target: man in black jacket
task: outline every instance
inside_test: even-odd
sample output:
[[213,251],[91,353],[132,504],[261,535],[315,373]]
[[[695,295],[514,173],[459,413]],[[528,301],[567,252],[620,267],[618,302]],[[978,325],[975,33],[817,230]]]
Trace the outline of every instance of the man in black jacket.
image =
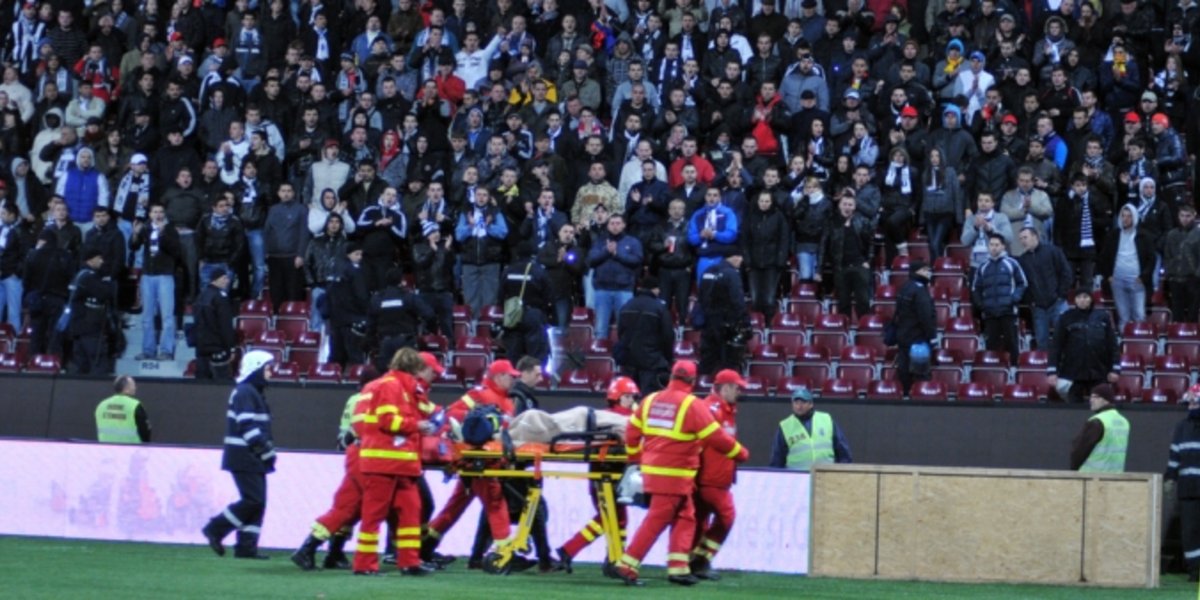
[[1174,495],[1176,499],[1176,511],[1179,517],[1182,542],[1182,553],[1185,558],[1190,582],[1200,581],[1200,385],[1193,385],[1182,398],[1187,402],[1187,417],[1176,425],[1170,447],[1169,459],[1164,478],[1167,497]]
[[61,353],[61,340],[55,330],[55,325],[66,305],[69,294],[68,290],[75,264],[69,251],[59,247],[57,233],[47,228],[40,233],[35,247],[25,260],[21,277],[24,287],[23,303],[29,312],[33,329],[30,342],[30,352],[34,354]]
[[707,269],[701,277],[699,289],[699,305],[703,328],[700,344],[700,374],[714,374],[720,369],[730,368],[740,371],[749,334],[749,312],[745,301],[740,270],[742,260],[741,249],[733,249],[731,254]]
[[662,300],[668,308],[674,308],[678,319],[681,323],[686,320],[690,292],[692,283],[691,270],[696,261],[691,245],[687,242],[688,224],[686,217],[686,201],[677,198],[671,201],[668,207],[668,220],[651,235],[650,247],[662,291]]
[[0,309],[7,309],[6,321],[12,326],[14,331],[20,332],[23,295],[21,272],[22,263],[30,246],[25,227],[19,223],[19,211],[15,205],[7,202],[0,202]]
[[911,351],[914,344],[926,344],[931,346],[937,334],[936,312],[928,288],[932,274],[931,268],[924,261],[916,260],[910,263],[910,278],[898,294],[896,312],[893,321],[896,333],[896,339],[899,350],[896,362],[896,373],[903,387],[903,395],[908,398],[914,380],[930,380],[930,361],[926,361],[914,363],[911,359]]
[[643,279],[634,298],[623,306],[618,317],[618,342],[613,351],[613,356],[622,372],[636,381],[640,390],[647,394],[661,389],[665,383],[670,366],[674,358],[675,331],[669,310],[659,298],[659,280],[651,275]]
[[391,268],[386,275],[386,287],[371,297],[370,316],[379,341],[379,351],[376,356],[375,365],[380,372],[386,372],[392,358],[399,349],[406,347],[416,348],[421,325],[431,323],[434,319],[434,313],[421,296],[413,293],[403,282],[403,271],[398,268]]
[[246,244],[244,230],[240,219],[232,214],[234,195],[230,192],[224,192],[214,200],[212,211],[202,219],[196,231],[195,241],[199,260],[199,284],[202,291],[213,279],[216,272],[229,272],[232,262],[240,256]]
[[[99,247],[92,247],[84,252],[84,265],[72,282],[69,309],[70,313],[66,334],[72,340],[71,359],[69,372],[78,375],[107,374],[109,370],[108,363],[110,358],[106,342],[115,291],[115,285],[110,278],[102,275],[105,257]],[[118,230],[117,238],[122,239]]]
[[[416,274],[416,284],[417,292],[434,314],[434,319],[439,333],[447,338],[450,348],[455,347],[455,338],[453,318],[455,280],[453,271],[455,260],[453,252],[453,235],[447,235],[444,240],[439,225],[430,219],[421,223],[425,243],[413,243],[413,261]],[[430,327],[431,333],[435,329]]]
[[1047,370],[1049,376],[1048,383],[1057,389],[1059,396],[1071,402],[1081,403],[1087,400],[1090,390],[1096,385],[1103,382],[1114,383],[1118,381],[1120,368],[1117,335],[1107,312],[1093,309],[1093,299],[1090,291],[1078,289],[1074,298],[1075,307],[1060,316],[1051,344]]
[[550,292],[553,299],[553,314],[555,326],[560,330],[565,330],[568,326],[575,301],[577,285],[586,267],[584,258],[586,253],[577,242],[575,224],[565,223],[559,227],[553,240],[546,243],[539,252],[538,260],[545,269],[550,283]]
[[[175,270],[182,263],[183,253],[179,235],[174,226],[166,220],[164,206],[157,204],[150,206],[148,223],[138,220],[134,222],[130,248],[134,252],[143,250],[143,270],[140,281],[140,288],[143,305],[142,318],[143,337],[142,342],[142,352],[136,360],[173,360],[175,351],[175,333],[176,329],[175,308]],[[161,316],[162,336],[157,338],[154,320],[157,313]]]
[[211,549],[219,556],[224,556],[223,538],[237,529],[237,540],[234,553],[235,558],[254,559],[270,558],[258,552],[258,545],[266,504],[266,475],[274,471],[276,456],[271,426],[272,422],[269,406],[264,394],[269,378],[269,365],[274,362],[273,354],[255,349],[242,358],[237,386],[229,397],[222,463],[222,469],[230,472],[237,487],[240,498],[211,519],[202,531]]
[[507,308],[510,299],[519,297],[523,308],[521,319],[514,327],[504,327],[502,342],[508,357],[513,358],[527,355],[535,358],[543,365],[550,354],[547,332],[547,314],[551,311],[550,294],[550,281],[546,271],[534,256],[534,243],[528,239],[517,246],[517,259],[506,268],[501,281],[501,295]]
[[363,259],[363,249],[356,243],[351,243],[346,246],[346,255],[338,274],[327,290],[332,332],[330,348],[330,362],[335,362],[344,367],[364,363],[364,355],[363,348],[369,324],[369,295],[365,273],[362,267]]
[[236,333],[234,327],[234,310],[228,295],[231,278],[230,273],[221,266],[210,271],[211,281],[200,293],[193,307],[194,321],[193,327],[197,360],[196,379],[208,379],[227,380],[232,378],[232,353],[237,343]]
[[1074,279],[1074,273],[1062,250],[1048,242],[1041,241],[1038,229],[1025,226],[1017,236],[1025,251],[1018,260],[1027,280],[1026,299],[1030,302],[1032,313],[1032,323],[1037,349],[1048,350],[1050,346],[1050,335],[1060,315],[1067,310],[1067,298]]
[[[852,305],[858,316],[868,314],[870,287],[873,282],[870,266],[874,240],[874,226],[858,211],[855,196],[847,193],[838,200],[838,217],[833,219],[827,224],[821,244],[821,255],[834,274],[839,313],[850,316]],[[822,268],[818,268],[813,277],[820,282]]]

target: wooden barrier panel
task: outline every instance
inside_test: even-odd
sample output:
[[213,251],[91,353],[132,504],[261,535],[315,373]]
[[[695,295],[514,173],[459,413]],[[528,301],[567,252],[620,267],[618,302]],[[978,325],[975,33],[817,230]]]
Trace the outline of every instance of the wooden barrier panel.
[[944,581],[1064,584],[1154,588],[1158,586],[1161,500],[1161,475],[1148,473],[1107,474],[1051,471],[830,464],[819,466],[813,473],[811,509],[810,576]]

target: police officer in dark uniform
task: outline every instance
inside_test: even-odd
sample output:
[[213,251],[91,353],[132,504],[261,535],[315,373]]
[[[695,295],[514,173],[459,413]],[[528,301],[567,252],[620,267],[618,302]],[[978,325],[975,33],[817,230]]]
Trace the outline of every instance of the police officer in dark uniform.
[[504,329],[502,342],[508,357],[516,358],[527,355],[535,358],[543,365],[550,354],[547,332],[547,316],[551,308],[550,297],[550,281],[545,269],[534,257],[533,243],[527,240],[518,245],[516,259],[505,270],[502,276],[501,296],[506,302],[511,298],[521,297],[523,306],[523,317],[516,327]]
[[675,334],[671,315],[668,308],[659,298],[659,279],[651,276],[643,279],[635,296],[621,308],[618,319],[618,341],[613,351],[613,357],[624,374],[635,380],[643,394],[660,390],[667,378],[670,365],[674,359]]
[[351,243],[346,246],[346,256],[334,281],[328,286],[328,302],[332,332],[330,360],[342,366],[361,364],[365,362],[363,347],[368,333],[370,302],[366,276],[362,267],[363,253],[361,246],[356,243]]
[[733,249],[730,255],[710,267],[702,274],[699,289],[699,303],[702,332],[700,344],[700,373],[713,374],[720,369],[729,368],[740,371],[749,333],[749,313],[745,300],[740,269],[743,257],[740,249]]
[[107,374],[109,358],[106,339],[109,322],[109,315],[115,295],[115,283],[109,278],[101,275],[105,260],[102,249],[96,245],[87,249],[84,254],[84,266],[76,275],[71,286],[67,335],[72,341],[71,357],[69,373],[81,375]]
[[229,272],[222,267],[217,267],[211,271],[212,280],[201,292],[193,306],[194,322],[193,327],[197,359],[196,379],[208,379],[227,380],[232,378],[232,353],[237,343],[236,333],[234,327],[234,310],[228,294],[231,278]]
[[211,519],[202,531],[211,549],[219,556],[225,555],[223,540],[231,531],[237,530],[237,540],[234,554],[235,558],[264,559],[270,558],[257,551],[266,502],[266,475],[274,471],[276,455],[271,426],[271,413],[264,394],[269,378],[269,366],[274,360],[273,354],[260,350],[252,350],[243,357],[240,365],[238,383],[229,397],[222,463],[222,469],[230,472],[241,497]]
[[897,298],[896,312],[893,320],[899,352],[896,361],[897,376],[903,387],[903,395],[907,397],[915,380],[929,380],[931,375],[929,361],[921,361],[914,363],[911,359],[911,350],[914,344],[931,344],[936,335],[936,313],[934,304],[928,288],[932,274],[929,265],[920,260],[913,260],[910,265],[910,278],[901,289]]
[[419,334],[422,323],[431,326],[435,319],[435,314],[424,300],[403,284],[403,271],[398,268],[391,268],[386,275],[386,287],[372,296],[371,302],[370,315],[379,340],[379,351],[375,359],[375,368],[381,372],[386,372],[391,359],[400,348],[407,347],[416,348]]

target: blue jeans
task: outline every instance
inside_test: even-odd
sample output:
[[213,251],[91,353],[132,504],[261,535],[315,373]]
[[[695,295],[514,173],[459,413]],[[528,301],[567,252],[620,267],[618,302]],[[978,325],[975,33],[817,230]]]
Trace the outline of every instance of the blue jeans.
[[23,282],[16,274],[0,280],[4,291],[0,296],[0,312],[7,310],[7,322],[12,326],[15,333],[20,335],[21,329],[21,316],[23,293]]
[[809,281],[813,280],[816,273],[817,273],[818,257],[817,253],[801,251],[797,253],[798,276],[801,281]]
[[[142,352],[148,356],[161,355],[174,355],[176,336],[175,307],[175,281],[173,275],[143,275],[140,280],[143,309],[142,314]],[[161,313],[162,331],[156,342],[154,319],[156,313]]]
[[[130,253],[129,246],[133,231],[133,222],[122,219],[118,219],[117,224],[118,228],[121,232],[124,238],[125,248],[125,265],[129,264],[128,258]],[[143,248],[133,253],[133,266],[140,269],[143,265]]]
[[1047,308],[1032,306],[1032,315],[1034,336],[1038,350],[1048,351],[1050,347],[1050,340],[1051,332],[1055,328],[1059,318],[1068,308],[1067,300],[1059,300],[1057,303]]
[[1126,323],[1145,320],[1145,310],[1146,290],[1145,286],[1134,278],[1124,277],[1113,277],[1111,284],[1112,292],[1118,315],[1118,331],[1121,331]]
[[596,289],[594,293],[595,297],[596,328],[593,336],[598,339],[607,337],[610,325],[625,303],[632,299],[634,292],[626,290],[608,290]]
[[264,285],[266,269],[265,254],[265,243],[263,229],[246,230],[247,246],[252,263],[253,273],[253,282],[251,292],[251,298],[260,298]]
[[197,295],[205,289],[211,282],[213,278],[211,274],[218,268],[224,269],[231,278],[235,276],[229,272],[229,265],[226,263],[206,263],[200,268],[199,277],[199,288]]
[[311,290],[309,325],[309,331],[320,331],[325,322],[323,318],[320,314],[317,308],[318,304],[318,299],[326,294],[325,288],[314,286]]

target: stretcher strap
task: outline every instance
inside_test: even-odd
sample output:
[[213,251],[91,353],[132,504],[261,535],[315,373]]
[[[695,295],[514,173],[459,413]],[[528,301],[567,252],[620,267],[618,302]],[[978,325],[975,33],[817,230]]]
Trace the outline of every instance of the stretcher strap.
[[540,481],[542,478],[542,460],[543,456],[541,452],[536,453],[534,458],[533,467],[534,479]]

